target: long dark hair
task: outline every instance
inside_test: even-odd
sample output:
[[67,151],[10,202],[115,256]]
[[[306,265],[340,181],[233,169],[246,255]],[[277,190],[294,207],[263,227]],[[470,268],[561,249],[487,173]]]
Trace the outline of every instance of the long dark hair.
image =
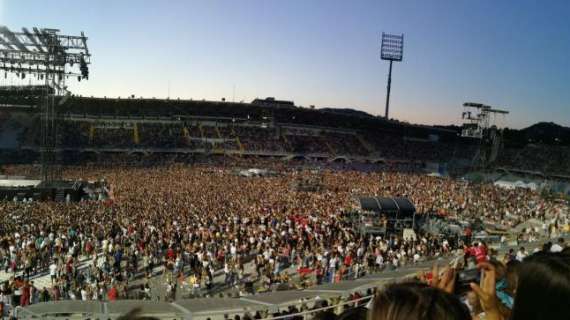
[[565,249],[562,253],[539,252],[526,258],[518,267],[518,283],[514,305],[511,320],[559,319],[567,318],[570,314],[570,251]]
[[370,320],[455,320],[470,320],[471,316],[466,306],[455,296],[433,287],[417,283],[392,284],[380,292],[375,299],[373,308]]

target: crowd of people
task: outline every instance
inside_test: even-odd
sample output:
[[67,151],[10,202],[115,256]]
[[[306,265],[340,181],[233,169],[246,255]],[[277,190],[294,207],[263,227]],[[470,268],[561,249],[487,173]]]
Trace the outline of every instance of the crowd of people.
[[456,281],[456,273],[461,271],[450,268],[440,273],[435,267],[429,278],[422,277],[416,281],[390,285],[377,293],[368,316],[360,319],[380,320],[419,319],[482,320],[517,320],[560,319],[567,318],[570,311],[570,307],[567,302],[570,295],[570,248],[559,251],[553,251],[546,248],[522,259],[504,262],[493,259],[481,262],[476,266],[477,277],[466,283],[468,290],[463,292],[461,282]]
[[[292,286],[294,276],[300,287],[357,278],[364,274],[445,255],[463,245],[457,238],[419,234],[416,241],[398,236],[362,236],[343,215],[355,207],[354,197],[358,195],[403,196],[410,198],[420,214],[435,213],[441,216],[464,219],[482,218],[491,223],[503,223],[509,228],[533,217],[556,229],[568,224],[566,204],[544,199],[536,192],[521,189],[503,190],[491,185],[474,185],[450,179],[436,178],[414,173],[321,170],[323,189],[318,192],[303,192],[291,188],[291,182],[308,172],[295,170],[282,163],[270,163],[279,176],[250,178],[240,177],[226,166],[209,165],[199,166],[172,165],[149,168],[82,166],[66,168],[65,177],[93,180],[104,177],[112,187],[113,199],[105,202],[58,203],[46,202],[17,203],[0,202],[0,211],[4,222],[0,227],[0,267],[15,276],[4,285],[3,296],[10,296],[12,305],[24,305],[34,302],[59,299],[110,300],[125,298],[151,298],[152,278],[159,269],[167,286],[165,299],[175,299],[178,285],[190,286],[193,297],[206,294],[221,282],[230,287],[253,283],[256,291],[270,290],[277,285]],[[49,272],[52,286],[38,288],[33,285],[33,274]]]

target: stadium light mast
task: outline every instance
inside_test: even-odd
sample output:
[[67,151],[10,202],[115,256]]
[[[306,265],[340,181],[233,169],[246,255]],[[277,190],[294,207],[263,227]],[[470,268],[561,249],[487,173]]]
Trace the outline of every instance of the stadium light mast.
[[389,120],[389,106],[391,85],[392,63],[395,61],[400,62],[403,58],[403,45],[404,35],[397,35],[389,34],[382,32],[381,51],[381,60],[389,60],[389,70],[387,86],[386,106],[385,111],[385,118]]

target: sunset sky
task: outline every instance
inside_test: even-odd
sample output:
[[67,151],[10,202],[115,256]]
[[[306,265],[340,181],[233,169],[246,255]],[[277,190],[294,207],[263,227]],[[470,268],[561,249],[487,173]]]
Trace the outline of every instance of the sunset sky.
[[85,32],[93,56],[89,82],[72,83],[72,91],[77,94],[112,97],[123,96],[166,97],[217,100],[225,98],[238,101],[270,96],[295,101],[296,105],[323,107],[351,107],[377,115],[384,112],[388,63],[379,59],[381,32],[405,33],[404,61],[394,64],[391,103],[391,117],[416,123],[441,124],[460,123],[462,103],[468,101],[481,102],[509,110],[506,125],[519,128],[540,121],[551,121],[570,126],[570,0],[529,1],[407,0],[385,1],[233,0],[187,1],[108,0],[86,1],[0,0],[0,23],[15,31],[36,26],[61,29],[66,34]]

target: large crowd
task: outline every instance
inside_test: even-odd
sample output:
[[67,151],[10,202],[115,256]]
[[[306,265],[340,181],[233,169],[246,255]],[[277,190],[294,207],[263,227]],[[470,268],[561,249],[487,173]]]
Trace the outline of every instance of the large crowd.
[[[151,298],[151,280],[159,265],[167,286],[165,299],[175,299],[177,286],[183,283],[191,287],[193,296],[208,294],[216,285],[216,275],[222,274],[224,285],[231,287],[253,283],[256,291],[270,290],[277,285],[292,286],[291,270],[296,270],[296,285],[300,286],[354,279],[364,274],[445,255],[466,243],[456,237],[419,234],[416,240],[404,239],[400,236],[361,236],[343,215],[354,208],[356,195],[403,196],[411,199],[420,214],[434,213],[440,216],[467,220],[481,218],[490,223],[501,223],[510,228],[531,218],[543,221],[546,228],[534,232],[555,232],[567,224],[567,205],[544,199],[538,193],[523,189],[505,190],[489,185],[471,185],[465,182],[413,173],[324,170],[318,173],[325,188],[318,192],[303,192],[291,187],[292,182],[309,172],[289,169],[285,164],[272,163],[271,167],[279,176],[247,178],[239,176],[225,166],[210,165],[198,166],[173,165],[150,168],[81,166],[66,169],[65,176],[70,179],[104,179],[110,183],[112,199],[107,201],[71,203],[36,202],[0,202],[0,267],[15,276],[3,285],[3,297],[10,297],[12,305],[26,305],[34,302],[60,299],[111,300],[122,298]],[[33,287],[32,276],[41,272],[50,272],[51,286],[44,288]],[[87,267],[79,268],[86,259]]]

